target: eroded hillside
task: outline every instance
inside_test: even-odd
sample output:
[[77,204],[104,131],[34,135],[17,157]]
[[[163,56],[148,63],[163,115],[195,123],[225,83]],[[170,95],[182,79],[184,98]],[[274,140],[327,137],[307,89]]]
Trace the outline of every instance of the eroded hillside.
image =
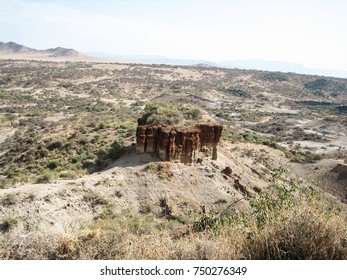
[[[91,230],[97,239],[99,232],[107,233],[107,228],[99,223],[124,217],[137,217],[134,226],[142,230],[143,219],[156,219],[156,227],[163,227],[172,234],[177,231],[188,234],[193,226],[198,233],[196,221],[203,221],[208,213],[217,213],[222,221],[222,213],[246,213],[258,209],[254,199],[265,194],[276,194],[283,186],[288,193],[301,191],[321,198],[336,207],[336,213],[345,213],[347,189],[346,167],[347,126],[346,103],[347,81],[341,79],[272,72],[248,71],[198,66],[194,67],[81,62],[54,62],[15,60],[0,60],[0,67],[0,226],[2,235],[27,236],[38,233],[79,235],[82,230]],[[179,162],[163,162],[154,154],[136,154],[136,139],[137,119],[142,116],[145,105],[157,102],[191,103],[203,109],[218,122],[223,124],[223,133],[218,146],[218,159],[206,157],[188,166]],[[211,226],[202,222],[203,231]],[[30,258],[23,253],[22,258]]]

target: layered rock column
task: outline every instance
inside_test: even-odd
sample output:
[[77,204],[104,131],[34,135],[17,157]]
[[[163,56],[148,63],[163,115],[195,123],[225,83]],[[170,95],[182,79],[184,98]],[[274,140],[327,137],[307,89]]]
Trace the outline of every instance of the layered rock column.
[[204,147],[212,149],[212,159],[217,159],[217,145],[220,139],[223,127],[220,125],[214,125],[202,124],[194,126],[181,128],[177,128],[173,126],[162,126],[142,125],[139,121],[139,125],[137,128],[136,138],[137,146],[136,144],[137,153],[156,153],[162,161],[173,161],[177,160],[186,164],[191,164],[197,160],[198,154]]
[[220,125],[213,125],[213,126],[205,124],[202,124],[198,125],[199,130],[200,128],[201,134],[200,132],[201,140],[201,147],[205,147],[213,149],[212,150],[212,159],[215,160],[217,159],[217,145],[220,139],[222,133],[223,127]]

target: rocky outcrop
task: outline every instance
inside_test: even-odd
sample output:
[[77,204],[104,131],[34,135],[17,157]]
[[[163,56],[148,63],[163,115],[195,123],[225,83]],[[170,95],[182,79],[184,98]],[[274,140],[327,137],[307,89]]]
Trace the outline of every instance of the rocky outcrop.
[[343,164],[338,164],[330,171],[332,171],[338,174],[337,182],[338,181],[343,180],[347,180],[347,165]]
[[217,145],[220,139],[223,127],[221,125],[211,124],[199,124],[194,126],[188,127],[162,126],[142,124],[141,119],[137,128],[136,138],[137,146],[136,144],[137,153],[156,153],[162,161],[179,161],[186,164],[190,164],[195,162],[202,156],[211,156],[213,160],[217,159]]

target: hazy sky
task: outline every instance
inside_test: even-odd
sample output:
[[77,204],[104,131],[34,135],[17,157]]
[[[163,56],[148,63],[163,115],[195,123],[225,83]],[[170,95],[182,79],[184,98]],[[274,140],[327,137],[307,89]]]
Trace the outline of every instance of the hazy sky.
[[50,0],[0,0],[0,41],[5,42],[12,41],[39,49],[44,49],[59,46],[73,48],[82,52],[99,52],[128,55],[161,55],[174,58],[186,58],[216,61],[242,59],[260,59],[299,63],[309,67],[332,69],[347,71],[347,0],[282,0],[209,0],[140,0],[93,1],[89,0],[66,1]]

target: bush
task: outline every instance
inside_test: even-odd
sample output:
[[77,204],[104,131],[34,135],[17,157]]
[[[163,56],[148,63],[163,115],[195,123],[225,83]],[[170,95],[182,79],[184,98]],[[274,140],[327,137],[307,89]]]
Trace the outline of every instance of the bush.
[[249,97],[249,94],[245,91],[241,89],[235,88],[222,88],[224,89],[220,89],[224,92],[230,95],[236,96],[239,97]]
[[279,72],[265,72],[260,78],[263,80],[273,82],[280,82],[287,81],[288,79],[287,74]]
[[112,159],[113,160],[114,160],[118,158],[125,152],[124,145],[122,140],[115,140],[111,145],[109,150],[107,154],[107,157]]
[[17,201],[17,198],[15,194],[9,193],[7,194],[0,200],[0,204],[3,206],[7,207],[8,206],[15,205]]
[[60,140],[57,140],[53,141],[47,145],[47,149],[51,151],[55,149],[61,149],[63,147],[64,143]]
[[48,183],[52,181],[53,179],[53,174],[50,172],[44,172],[44,173],[38,176],[35,182],[36,183]]
[[142,122],[146,124],[154,124],[167,126],[166,125],[182,124],[188,121],[197,121],[201,118],[203,114],[202,110],[197,107],[190,104],[176,103],[157,102],[153,102],[146,105],[144,114],[142,118]]
[[57,160],[53,160],[48,163],[47,166],[49,169],[53,170],[60,166],[60,160],[56,159]]
[[0,179],[0,189],[1,189],[5,188],[6,184],[6,180],[4,179]]
[[106,128],[106,124],[103,122],[101,122],[97,124],[97,127],[99,130],[104,129]]
[[331,82],[329,80],[320,78],[306,83],[304,85],[305,88],[311,90],[323,90],[328,88],[331,84]]
[[65,171],[62,171],[59,173],[59,177],[65,179],[74,179],[78,178],[78,174],[75,173],[77,172],[70,170],[63,170]]
[[8,217],[0,224],[0,231],[5,232],[7,232],[12,228],[18,223],[18,218]]
[[109,205],[108,200],[106,198],[99,195],[92,191],[88,191],[83,197],[83,200],[90,203],[93,207],[99,205]]

